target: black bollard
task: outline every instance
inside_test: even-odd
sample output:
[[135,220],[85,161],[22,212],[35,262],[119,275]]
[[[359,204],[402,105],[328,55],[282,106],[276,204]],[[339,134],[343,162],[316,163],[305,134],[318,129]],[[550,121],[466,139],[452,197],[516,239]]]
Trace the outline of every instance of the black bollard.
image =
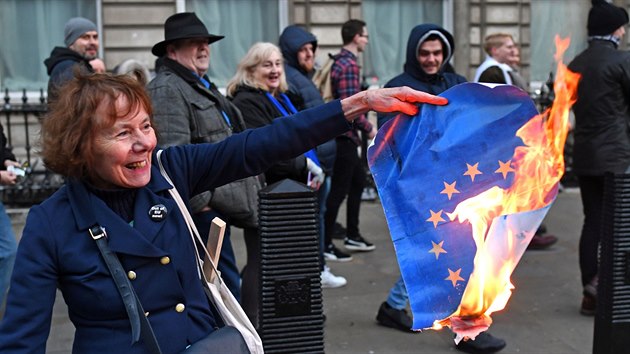
[[261,294],[259,312],[259,330],[266,353],[324,353],[323,328],[323,311],[320,275],[318,217],[318,203],[314,192],[303,184],[286,179],[261,190],[259,194],[259,224],[261,247]]
[[605,178],[603,207],[602,212],[603,223],[600,244],[600,252],[599,277],[597,295],[597,302],[594,332],[593,349],[593,354],[616,353],[627,353],[630,347],[630,185],[630,175],[619,175],[607,174]]

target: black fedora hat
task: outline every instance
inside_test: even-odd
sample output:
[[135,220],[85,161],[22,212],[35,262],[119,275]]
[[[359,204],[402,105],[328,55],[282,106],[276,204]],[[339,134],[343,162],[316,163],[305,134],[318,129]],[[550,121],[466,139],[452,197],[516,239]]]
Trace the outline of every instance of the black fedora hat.
[[182,13],[178,13],[171,16],[165,21],[164,29],[165,39],[153,46],[152,51],[153,54],[159,57],[163,56],[165,54],[167,44],[173,41],[181,39],[200,38],[208,38],[208,44],[212,43],[224,38],[224,36],[214,35],[209,33],[206,27],[196,15],[194,12],[186,12]]

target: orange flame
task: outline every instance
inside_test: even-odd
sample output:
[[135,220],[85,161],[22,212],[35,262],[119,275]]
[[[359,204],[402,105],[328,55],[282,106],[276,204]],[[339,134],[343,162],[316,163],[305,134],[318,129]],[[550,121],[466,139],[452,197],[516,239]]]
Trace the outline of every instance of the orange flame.
[[[516,135],[521,138],[525,146],[520,146],[516,149],[510,165],[516,171],[512,186],[505,190],[496,186],[458,204],[453,213],[449,214],[450,221],[457,218],[460,223],[468,221],[471,225],[477,249],[474,261],[474,270],[470,277],[459,307],[451,316],[435,323],[433,328],[438,329],[445,325],[453,328],[460,338],[465,336],[473,338],[488,327],[491,322],[490,313],[504,309],[514,287],[509,279],[533,234],[525,236],[523,242],[514,242],[517,230],[509,230],[499,240],[487,238],[494,217],[539,209],[548,205],[556,195],[558,183],[564,172],[563,150],[569,128],[569,111],[576,99],[576,91],[580,75],[569,71],[562,61],[562,57],[570,43],[570,39],[561,39],[556,35],[556,48],[557,74],[554,86],[555,98],[551,108],[529,120],[524,126],[519,129]],[[497,250],[501,247],[508,250]]]

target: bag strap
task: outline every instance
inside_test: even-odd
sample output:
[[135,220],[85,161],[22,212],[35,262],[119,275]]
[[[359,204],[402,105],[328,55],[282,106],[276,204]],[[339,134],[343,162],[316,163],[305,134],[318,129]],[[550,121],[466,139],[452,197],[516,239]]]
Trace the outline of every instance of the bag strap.
[[[199,242],[204,252],[207,260],[211,266],[212,271],[213,273],[209,276],[213,278],[215,274],[220,274],[217,269],[216,265],[214,264],[213,259],[200,236],[192,218],[181,196],[163,166],[161,159],[161,155],[164,150],[159,150],[156,155],[159,168],[162,175],[172,187],[169,192],[177,204],[186,222],[196,254],[198,272],[199,278],[206,281],[202,281],[205,288],[209,280],[203,270],[204,264],[200,257],[199,251],[197,245]],[[219,282],[222,286],[223,281],[219,275],[218,278]]]
[[145,312],[116,254],[109,248],[105,229],[99,225],[94,225],[88,230],[92,239],[94,239],[121,296],[130,321],[132,333],[132,344],[138,342],[141,335],[144,342],[148,347],[151,353],[158,354],[162,353],[151,326],[145,314]]

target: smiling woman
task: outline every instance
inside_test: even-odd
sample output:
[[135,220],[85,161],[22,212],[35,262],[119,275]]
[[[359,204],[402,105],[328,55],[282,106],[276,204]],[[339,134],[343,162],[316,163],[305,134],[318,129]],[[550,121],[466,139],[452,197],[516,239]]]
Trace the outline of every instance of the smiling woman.
[[[197,342],[216,339],[212,334],[231,332],[216,316],[198,275],[195,248],[191,243],[187,224],[168,191],[175,187],[186,202],[192,196],[247,176],[261,173],[279,160],[289,159],[344,132],[352,120],[368,109],[413,111],[416,101],[444,104],[446,100],[407,89],[385,89],[360,94],[277,120],[275,124],[233,135],[218,143],[175,146],[162,150],[160,160],[172,183],[164,177],[157,166],[156,139],[152,125],[150,101],[142,85],[128,75],[86,74],[77,73],[77,77],[63,86],[42,127],[44,161],[50,169],[67,177],[66,185],[41,204],[30,209],[18,250],[4,318],[0,325],[0,353],[44,353],[51,322],[51,315],[57,288],[61,290],[76,331],[73,346],[73,353],[179,353]],[[151,336],[147,326],[155,333],[154,349],[150,348]],[[111,257],[120,263],[110,271]],[[101,252],[103,243],[107,244],[110,252]],[[230,337],[227,342],[237,344],[237,337]],[[231,346],[225,352],[242,352]],[[139,324],[145,319],[149,321],[142,330]],[[125,299],[137,299],[131,307]],[[113,279],[127,283],[120,287]]]
[[[302,107],[302,102],[297,103],[295,95],[290,99],[285,76],[281,51],[275,44],[264,42],[260,42],[253,45],[239,63],[235,75],[227,85],[227,94],[241,111],[247,128],[256,128],[269,125],[277,118],[296,113]],[[277,163],[265,172],[266,182],[270,184],[286,178],[292,179],[303,183],[307,183],[308,172],[312,172],[315,177],[324,175],[322,170],[312,159],[309,164],[306,155],[301,155],[294,158]],[[317,179],[313,186],[318,187]]]

